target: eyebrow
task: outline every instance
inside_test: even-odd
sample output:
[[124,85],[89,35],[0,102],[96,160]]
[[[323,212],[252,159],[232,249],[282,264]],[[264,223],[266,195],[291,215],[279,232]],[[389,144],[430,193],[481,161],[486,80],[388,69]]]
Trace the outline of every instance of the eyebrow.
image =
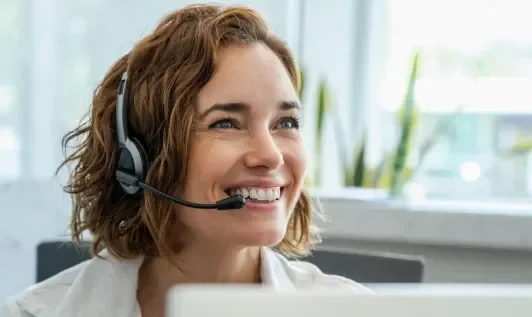
[[[231,102],[229,103],[220,103],[212,105],[211,107],[200,114],[199,118],[202,120],[208,115],[212,112],[217,111],[236,113],[249,112],[251,107],[248,103],[240,102]],[[279,103],[279,110],[284,110],[301,109],[301,104],[297,101],[283,101]]]

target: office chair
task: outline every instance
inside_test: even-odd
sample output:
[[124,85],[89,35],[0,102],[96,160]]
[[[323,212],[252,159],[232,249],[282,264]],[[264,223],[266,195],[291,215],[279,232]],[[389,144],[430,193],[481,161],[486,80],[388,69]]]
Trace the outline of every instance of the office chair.
[[309,256],[302,260],[315,264],[325,273],[343,276],[363,284],[376,283],[420,283],[423,281],[424,269],[424,261],[422,257],[398,254],[386,253],[377,253],[365,251],[349,252],[343,252],[328,250],[316,250]]
[[52,241],[48,242],[42,242],[37,247],[37,263],[36,278],[37,282],[40,282],[50,277],[51,277],[64,270],[91,258],[89,244],[83,244],[79,245],[72,242],[58,241]]

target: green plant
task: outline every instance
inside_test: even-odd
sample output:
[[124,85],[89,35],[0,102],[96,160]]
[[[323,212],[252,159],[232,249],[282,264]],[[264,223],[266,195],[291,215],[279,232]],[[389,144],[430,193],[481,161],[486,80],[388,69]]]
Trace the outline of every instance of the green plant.
[[[415,85],[416,83],[418,70],[419,54],[416,53],[413,58],[411,70],[404,101],[398,113],[398,118],[401,129],[401,133],[399,142],[393,154],[385,155],[383,159],[375,169],[367,168],[366,163],[367,128],[364,127],[361,140],[358,144],[352,161],[349,164],[344,150],[342,157],[345,178],[344,181],[344,186],[380,188],[387,188],[393,193],[397,193],[403,181],[404,177],[409,175],[409,170],[406,166],[406,161],[408,157],[413,132],[417,123],[418,114],[414,104]],[[340,133],[337,133],[337,139],[341,138]],[[338,119],[337,125],[341,124]]]
[[300,68],[299,73],[300,83],[299,90],[298,92],[300,101],[303,101],[304,99],[305,87],[306,80],[306,76],[305,72],[303,68]]
[[322,150],[323,148],[323,133],[325,124],[325,120],[328,113],[331,109],[331,103],[329,90],[326,82],[325,78],[321,77],[319,81],[318,88],[318,92],[316,108],[317,109],[316,120],[316,130],[315,139],[316,167],[314,173],[314,185],[321,185],[321,165],[323,154]]
[[391,176],[390,193],[393,195],[397,195],[400,191],[405,180],[403,178],[403,173],[409,153],[413,133],[417,122],[415,112],[415,93],[418,71],[419,52],[414,55],[414,56],[406,94],[403,104],[399,113],[401,124],[402,122],[401,134],[399,143],[397,147],[393,161],[393,171]]
[[[319,186],[321,182],[321,166],[322,159],[323,137],[322,139],[326,119],[328,113],[331,108],[331,105],[329,89],[325,77],[320,77],[318,84],[316,103],[316,122],[315,145],[314,150],[316,161],[314,172],[307,180],[308,186]],[[306,81],[306,74],[303,68],[300,68],[299,76],[300,76],[299,98],[302,103],[307,102],[304,99],[305,95]]]
[[[331,111],[334,118],[334,127],[344,178],[344,186],[351,187],[381,188],[389,190],[392,195],[397,195],[401,192],[404,185],[415,173],[425,157],[444,134],[448,131],[448,127],[454,118],[457,111],[451,115],[445,116],[439,121],[431,134],[421,145],[418,151],[419,159],[415,166],[408,166],[407,161],[412,151],[412,140],[419,121],[420,114],[415,104],[415,92],[419,66],[419,53],[415,53],[412,59],[408,82],[402,104],[397,114],[400,130],[399,140],[394,150],[390,153],[386,153],[377,166],[373,168],[367,167],[367,145],[368,131],[366,126],[363,129],[360,141],[356,143],[353,155],[349,154],[349,138],[342,128],[342,124],[337,111]],[[313,185],[320,185],[320,179],[322,156],[323,132],[325,119],[331,112],[330,92],[325,80],[321,78],[319,82],[316,109],[317,113],[316,130],[316,146],[315,151],[317,159]]]
[[[353,181],[344,183],[347,186],[352,186],[378,188],[388,189],[392,195],[396,195],[400,194],[405,183],[409,181],[416,173],[427,155],[433,147],[441,138],[449,132],[449,128],[457,115],[461,112],[463,106],[459,106],[453,113],[442,117],[438,122],[428,138],[422,142],[418,152],[418,162],[413,166],[407,166],[407,160],[412,150],[412,141],[414,133],[417,127],[420,115],[415,103],[415,88],[419,66],[419,55],[417,52],[412,59],[412,66],[406,91],[402,106],[398,112],[398,118],[401,128],[401,133],[399,141],[394,151],[385,155],[376,168],[372,169],[365,166],[365,146],[367,141],[365,132],[363,135],[361,145],[357,151],[354,164],[355,172],[350,172],[346,168],[346,175],[355,175]],[[360,180],[361,174],[364,178]]]
[[[366,163],[367,130],[365,126],[363,131],[361,141],[359,141],[353,159],[348,165],[344,155],[343,162],[345,179],[343,184],[347,186],[388,189],[392,195],[397,195],[401,192],[404,185],[416,172],[426,155],[446,132],[448,127],[454,116],[446,116],[439,121],[436,127],[429,137],[424,141],[419,149],[419,162],[414,166],[408,166],[407,161],[412,151],[412,140],[419,121],[419,112],[415,104],[415,91],[419,67],[419,53],[416,53],[413,57],[407,86],[402,105],[397,114],[400,127],[400,137],[394,151],[385,154],[383,158],[376,167],[372,168],[368,167]],[[336,136],[340,139],[340,135]]]

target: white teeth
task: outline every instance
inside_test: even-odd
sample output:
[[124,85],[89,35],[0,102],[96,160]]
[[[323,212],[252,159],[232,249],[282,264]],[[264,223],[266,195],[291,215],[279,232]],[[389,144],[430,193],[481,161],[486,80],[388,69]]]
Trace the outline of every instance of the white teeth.
[[279,200],[281,192],[281,187],[273,187],[271,188],[243,188],[233,189],[229,192],[231,196],[235,195],[239,195],[245,198],[249,198],[254,200],[263,201],[270,201]]
[[257,200],[264,200],[268,199],[266,197],[266,191],[263,189],[258,189],[257,192]]
[[265,193],[266,199],[271,201],[272,200],[274,199],[274,194],[272,189],[271,188],[267,188],[269,189],[266,189]]
[[256,199],[258,198],[258,194],[256,189],[250,189],[249,192],[249,197],[252,199]]

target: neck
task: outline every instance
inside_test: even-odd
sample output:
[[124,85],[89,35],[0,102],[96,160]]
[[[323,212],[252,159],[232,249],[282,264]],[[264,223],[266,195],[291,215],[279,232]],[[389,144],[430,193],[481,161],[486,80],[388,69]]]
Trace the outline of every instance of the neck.
[[192,246],[184,250],[174,259],[154,258],[148,259],[145,263],[147,273],[157,280],[161,283],[170,284],[195,283],[255,283],[260,282],[260,248],[234,248],[222,250],[211,244],[208,250],[200,248],[200,246]]
[[260,248],[256,247],[236,248],[223,248],[218,245],[211,244],[207,247],[196,243],[182,251],[174,259],[158,258],[146,258],[139,271],[139,279],[137,295],[140,306],[149,307],[164,307],[164,299],[168,291],[173,285],[180,284],[217,283],[242,283],[255,284],[261,282],[260,265]]

